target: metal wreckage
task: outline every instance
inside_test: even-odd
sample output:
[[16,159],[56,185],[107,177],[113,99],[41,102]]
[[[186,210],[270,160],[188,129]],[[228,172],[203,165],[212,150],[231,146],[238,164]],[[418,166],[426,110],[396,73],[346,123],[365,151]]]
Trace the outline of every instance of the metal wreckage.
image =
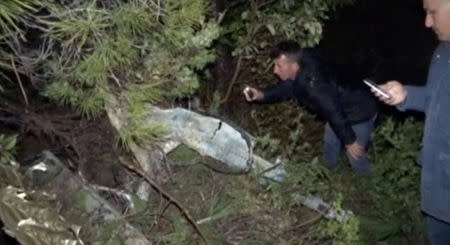
[[[276,182],[282,182],[286,177],[286,172],[283,163],[272,163],[254,154],[253,151],[254,142],[252,138],[248,133],[241,129],[234,127],[220,119],[202,115],[193,111],[182,108],[168,109],[163,110],[156,107],[149,108],[148,120],[157,123],[168,126],[170,130],[169,141],[165,143],[164,152],[167,153],[176,148],[179,144],[183,144],[195,150],[201,154],[215,159],[221,163],[219,167],[220,171],[227,173],[240,174],[245,174],[253,172],[262,178],[261,182],[271,181]],[[341,221],[346,219],[353,214],[351,211],[337,210],[317,196],[307,195],[302,195],[297,192],[293,197],[307,207],[320,213],[326,218]]]
[[[90,230],[98,230],[90,235],[90,244],[99,245],[105,243],[105,228],[101,225],[109,222],[118,223],[113,233],[107,238],[108,244],[140,245],[151,244],[140,230],[121,218],[124,212],[132,213],[136,207],[134,201],[137,197],[148,200],[150,184],[143,181],[136,194],[129,193],[87,183],[81,174],[77,175],[70,170],[56,157],[51,152],[43,151],[23,171],[18,164],[13,162],[9,165],[0,165],[0,216],[5,231],[23,245],[81,245],[85,244],[80,237],[81,226],[86,220],[95,221],[90,223]],[[147,116],[148,122],[165,125],[170,131],[161,147],[163,150],[157,158],[172,151],[180,145],[183,144],[201,154],[215,159],[219,164],[218,169],[223,173],[244,174],[253,173],[261,177],[261,183],[282,182],[286,177],[286,171],[282,163],[274,164],[254,154],[253,150],[254,142],[249,134],[217,118],[202,115],[193,111],[181,108],[165,109],[149,106]],[[298,201],[321,214],[326,218],[342,221],[352,216],[352,211],[337,210],[317,196],[299,194],[292,196]],[[152,171],[155,155],[151,150],[132,144],[131,149],[142,169],[148,173]],[[126,124],[126,112],[119,106],[109,106],[107,111],[112,124],[118,131]],[[119,210],[104,197],[112,195],[126,204],[127,210]]]

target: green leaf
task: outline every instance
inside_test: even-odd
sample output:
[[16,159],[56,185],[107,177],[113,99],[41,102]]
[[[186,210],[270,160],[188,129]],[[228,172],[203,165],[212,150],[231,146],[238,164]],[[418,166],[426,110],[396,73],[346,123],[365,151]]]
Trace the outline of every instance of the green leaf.
[[266,24],[266,26],[272,35],[275,35],[276,33],[275,29],[273,25],[274,24]]
[[15,146],[17,142],[17,135],[13,135],[11,136],[6,138],[5,146],[4,148],[9,151],[13,149]]

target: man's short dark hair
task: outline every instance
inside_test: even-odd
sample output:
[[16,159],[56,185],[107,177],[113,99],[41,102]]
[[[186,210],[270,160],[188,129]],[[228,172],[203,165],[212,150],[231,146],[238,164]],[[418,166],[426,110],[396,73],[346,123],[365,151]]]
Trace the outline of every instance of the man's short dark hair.
[[291,40],[285,40],[280,42],[271,49],[270,53],[270,57],[272,60],[276,59],[282,55],[284,55],[290,60],[299,64],[300,64],[302,53],[302,49],[300,45],[295,41]]

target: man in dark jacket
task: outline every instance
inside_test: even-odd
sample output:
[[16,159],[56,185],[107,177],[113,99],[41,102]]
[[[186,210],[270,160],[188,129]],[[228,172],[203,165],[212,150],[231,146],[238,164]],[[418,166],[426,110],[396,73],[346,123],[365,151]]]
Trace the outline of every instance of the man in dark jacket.
[[424,0],[423,3],[426,13],[425,26],[434,30],[441,42],[432,57],[426,86],[405,86],[394,80],[379,86],[392,96],[387,100],[376,93],[382,101],[390,105],[395,105],[401,110],[413,110],[425,112],[426,119],[422,144],[422,149],[418,164],[422,164],[421,187],[421,198],[422,210],[427,214],[426,223],[428,239],[432,245],[450,245],[450,112],[450,0]]
[[305,106],[326,121],[323,149],[326,167],[333,168],[339,163],[341,153],[344,147],[354,171],[360,174],[366,174],[369,170],[369,161],[367,151],[377,112],[376,102],[368,89],[362,86],[362,81],[355,82],[343,81],[339,74],[323,64],[315,49],[303,49],[294,41],[282,41],[273,48],[270,55],[274,62],[274,73],[280,78],[281,82],[273,86],[260,90],[248,86],[244,91],[245,99],[250,102],[273,103],[291,99],[295,100],[300,105]]

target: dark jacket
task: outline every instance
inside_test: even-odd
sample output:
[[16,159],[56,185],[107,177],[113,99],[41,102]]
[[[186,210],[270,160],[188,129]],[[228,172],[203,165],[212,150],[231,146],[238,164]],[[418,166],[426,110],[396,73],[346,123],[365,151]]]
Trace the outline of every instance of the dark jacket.
[[434,53],[430,66],[426,86],[422,87],[412,86],[406,86],[408,94],[405,103],[398,107],[402,110],[407,109],[426,112],[425,125],[422,146],[423,146],[419,160],[422,166],[421,187],[421,196],[422,209],[428,214],[436,218],[450,223],[450,112],[450,42],[442,42]]
[[339,73],[337,69],[323,64],[317,51],[313,49],[304,49],[300,65],[300,70],[294,80],[282,81],[275,85],[263,89],[264,98],[260,103],[273,103],[291,99],[295,100],[299,105],[303,106],[315,113],[321,118],[329,123],[334,132],[345,145],[353,143],[356,139],[355,134],[351,127],[354,124],[368,120],[375,116],[377,112],[377,103],[375,98],[370,92],[369,88],[365,87],[361,79],[356,80],[345,74]]

